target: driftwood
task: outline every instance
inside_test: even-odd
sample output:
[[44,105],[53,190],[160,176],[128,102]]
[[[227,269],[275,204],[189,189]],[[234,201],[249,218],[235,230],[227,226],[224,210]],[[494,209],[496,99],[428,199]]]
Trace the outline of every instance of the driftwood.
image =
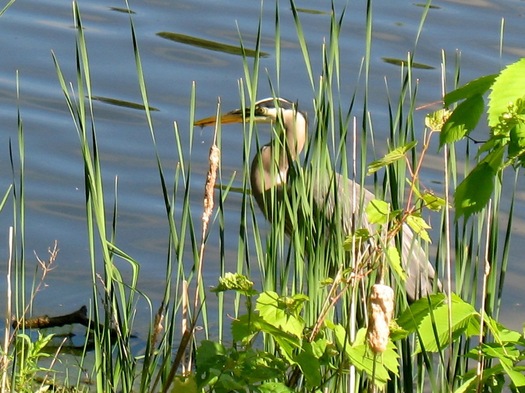
[[[65,326],[63,325],[79,324],[92,329],[95,327],[95,322],[89,319],[87,315],[87,308],[84,304],[80,309],[72,313],[64,315],[51,317],[47,315],[38,316],[26,319],[16,320],[12,323],[13,328],[40,329]],[[111,328],[111,336],[115,338],[118,334],[117,329]],[[99,329],[104,329],[103,325],[99,324]]]

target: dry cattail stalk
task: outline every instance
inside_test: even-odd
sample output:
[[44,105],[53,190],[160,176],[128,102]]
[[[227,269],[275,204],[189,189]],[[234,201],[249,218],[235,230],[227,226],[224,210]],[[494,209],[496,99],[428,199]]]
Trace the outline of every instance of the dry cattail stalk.
[[157,343],[158,338],[164,329],[163,322],[164,320],[165,304],[163,300],[155,316],[154,326],[153,331],[150,338],[151,348],[152,354]]
[[214,187],[215,187],[217,171],[219,166],[220,158],[220,151],[218,147],[214,144],[210,149],[209,158],[209,168],[205,187],[204,204],[204,209],[202,218],[203,224],[203,233],[206,233],[208,223],[212,213],[214,205]]
[[369,325],[367,333],[369,345],[375,354],[384,352],[387,348],[390,332],[389,325],[393,316],[394,304],[394,292],[391,287],[383,284],[375,284],[372,288],[372,292],[369,298],[368,315],[369,313]]

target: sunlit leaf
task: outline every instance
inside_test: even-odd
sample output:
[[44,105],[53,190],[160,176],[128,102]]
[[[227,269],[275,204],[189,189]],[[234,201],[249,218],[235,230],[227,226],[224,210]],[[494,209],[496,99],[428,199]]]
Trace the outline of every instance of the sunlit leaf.
[[426,207],[431,210],[435,211],[439,211],[444,207],[446,206],[446,202],[444,198],[439,197],[432,192],[430,191],[426,191],[422,194],[421,198],[423,199],[425,206]]
[[257,301],[256,309],[264,321],[286,332],[294,335],[297,337],[302,337],[305,324],[301,317],[299,315],[300,308],[307,299],[306,295],[297,295],[293,298],[289,297],[279,297],[276,292],[269,291],[261,293]]
[[515,343],[525,344],[525,337],[522,333],[515,331],[509,329],[497,321],[490,317],[485,316],[485,322],[491,333],[494,337],[496,341],[506,343],[506,342]]
[[402,281],[406,281],[406,274],[402,267],[401,260],[401,258],[398,250],[397,247],[393,246],[389,246],[386,248],[387,260],[389,265],[401,279]]
[[430,129],[434,131],[441,131],[444,124],[451,114],[453,112],[445,107],[434,112],[427,114],[425,118],[425,126]]
[[280,382],[267,382],[265,383],[264,383],[258,387],[258,392],[263,393],[292,393],[295,391],[294,390],[288,387],[284,383]]
[[198,393],[199,391],[197,384],[196,379],[194,374],[190,374],[186,376],[176,376],[173,382],[173,387],[171,391],[173,393],[178,393],[182,392],[187,393]]
[[296,352],[301,346],[301,339],[292,334],[288,333],[281,328],[269,323],[268,323],[261,318],[255,318],[253,324],[255,329],[264,333],[270,335],[280,348],[280,351],[287,361],[292,362]]
[[[454,340],[461,335],[468,329],[470,324],[475,324],[478,328],[479,324],[478,320],[479,314],[471,304],[465,302],[455,294],[450,294],[450,303],[453,311],[449,314],[448,303],[446,302],[441,303],[439,307],[434,307],[421,321],[418,327],[420,341],[419,341],[415,351],[417,353],[421,351],[423,347],[429,352],[436,352],[441,350],[450,343],[450,339]],[[448,320],[451,313],[452,320]]]
[[251,281],[244,275],[237,273],[226,272],[223,277],[219,277],[219,282],[217,286],[212,288],[211,291],[217,293],[232,290],[238,291],[248,296],[254,295],[258,292],[253,289],[254,283]]
[[397,322],[400,327],[406,331],[410,332],[414,332],[425,318],[427,318],[431,311],[436,308],[441,307],[446,301],[446,294],[441,293],[431,295],[427,298],[421,298],[413,303],[398,317]]
[[500,122],[500,116],[507,112],[510,103],[514,103],[519,99],[524,97],[525,91],[525,57],[505,68],[499,75],[492,86],[491,92],[489,95],[488,122],[490,127],[494,127]]
[[390,380],[389,371],[398,376],[398,369],[399,365],[398,358],[399,357],[391,340],[388,342],[387,350],[379,356],[374,356],[373,352],[369,347],[366,341],[366,329],[360,329],[357,333],[356,338],[353,344],[349,346],[348,339],[348,334],[345,328],[340,325],[334,325],[334,331],[338,348],[343,349],[351,364],[355,366],[358,371],[367,373],[370,376],[374,375],[374,383],[380,389]]
[[343,248],[347,251],[357,250],[362,247],[363,244],[371,238],[369,230],[365,228],[357,229],[354,234],[347,236],[343,243]]
[[510,367],[507,363],[503,362],[502,361],[502,365],[506,373],[510,378],[514,386],[520,388],[524,386],[525,386],[525,376],[523,372],[523,369],[519,370],[514,369],[514,367]]
[[482,96],[477,94],[470,97],[457,106],[443,126],[440,135],[440,147],[447,143],[453,143],[469,134],[477,125],[484,110],[484,102]]
[[462,100],[467,99],[475,95],[481,95],[485,94],[492,85],[498,74],[494,74],[490,75],[484,76],[469,82],[444,96],[444,105],[447,107],[453,103]]
[[431,228],[422,217],[414,214],[409,214],[406,221],[412,230],[424,240],[431,243],[431,240],[427,230]]
[[368,203],[365,210],[368,220],[372,224],[387,224],[390,213],[390,204],[382,200],[374,199]]
[[417,141],[413,141],[406,144],[395,149],[388,153],[382,158],[373,162],[368,166],[368,170],[367,175],[373,174],[380,169],[397,161],[405,158],[406,153],[417,145]]

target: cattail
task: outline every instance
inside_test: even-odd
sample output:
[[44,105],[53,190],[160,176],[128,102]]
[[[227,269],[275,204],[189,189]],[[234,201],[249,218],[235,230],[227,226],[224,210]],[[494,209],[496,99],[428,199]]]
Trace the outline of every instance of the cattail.
[[203,224],[203,233],[205,233],[207,229],[208,223],[212,213],[214,205],[214,189],[216,181],[216,177],[220,159],[220,151],[218,147],[214,144],[210,149],[209,158],[209,168],[205,187],[204,204],[204,209],[202,218]]
[[390,330],[389,325],[393,316],[394,304],[394,292],[391,287],[381,284],[375,284],[372,288],[372,292],[369,298],[369,305],[368,309],[369,319],[369,325],[367,333],[369,345],[376,354],[384,352],[386,350],[389,339]]

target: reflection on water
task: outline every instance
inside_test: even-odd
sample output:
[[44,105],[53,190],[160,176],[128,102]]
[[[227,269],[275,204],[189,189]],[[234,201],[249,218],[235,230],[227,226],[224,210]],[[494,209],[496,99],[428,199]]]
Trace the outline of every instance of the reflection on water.
[[[77,135],[61,93],[51,57],[51,50],[55,53],[66,76],[75,82],[75,38],[70,6],[67,2],[28,0],[18,2],[0,19],[1,53],[0,70],[0,194],[5,191],[12,178],[8,149],[9,142],[17,140],[15,71],[19,71],[20,87],[19,105],[24,123],[26,158],[26,237],[28,250],[43,255],[56,238],[59,242],[60,252],[56,270],[48,277],[48,287],[37,296],[34,309],[41,313],[57,313],[57,309],[67,311],[86,303],[91,296],[90,267],[85,236],[83,174]],[[94,108],[108,204],[112,204],[114,181],[118,178],[119,217],[118,244],[142,264],[140,288],[154,300],[161,295],[156,292],[164,275],[167,241],[167,226],[153,147],[145,118],[132,107],[141,102],[127,14],[120,4],[96,0],[80,3],[91,64],[93,91],[99,100]],[[214,114],[217,97],[221,96],[224,109],[238,107],[238,79],[244,76],[242,59],[229,53],[225,48],[239,49],[240,38],[247,49],[255,46],[261,6],[258,2],[186,0],[175,2],[145,2],[131,5],[151,106],[159,110],[153,114],[159,154],[163,161],[167,178],[173,178],[178,158],[172,124],[176,120],[184,136],[189,126],[189,102],[192,81],[196,82],[198,115]],[[493,73],[523,54],[524,14],[525,3],[501,1],[435,1],[419,40],[415,61],[427,67],[413,71],[419,82],[419,100],[422,105],[437,101],[441,96],[441,61],[443,48],[450,66],[461,50],[461,80],[466,81],[481,75]],[[369,107],[376,132],[387,129],[386,94],[385,80],[398,82],[400,69],[382,59],[405,59],[414,46],[422,8],[409,2],[374,1],[374,40],[372,50]],[[282,6],[279,95],[300,100],[302,109],[311,110],[312,94],[290,10]],[[350,2],[341,38],[341,81],[343,101],[349,101],[355,88],[364,50],[364,10],[360,2]],[[512,327],[519,328],[525,317],[521,303],[524,273],[520,245],[525,235],[525,209],[517,207],[510,270],[507,279],[503,317]],[[321,48],[329,33],[330,5],[311,0],[301,3],[301,18],[315,76],[320,73],[322,63]],[[272,95],[266,77],[275,78],[274,4],[264,5],[261,43],[268,57],[261,60],[260,98]],[[223,176],[229,179],[235,171],[243,171],[242,147],[237,130],[223,132]],[[193,182],[204,184],[211,132],[197,132],[192,154]],[[239,200],[233,195],[225,204],[225,227],[236,231],[239,214]],[[211,235],[208,245],[209,266],[213,266],[219,239]],[[5,235],[12,220],[8,209],[0,214],[0,228]],[[198,213],[202,198],[200,185],[194,187],[191,197]],[[505,19],[505,50],[499,59],[501,17]],[[233,235],[226,252],[236,260],[235,239]],[[441,175],[430,167],[424,170],[430,182]],[[206,278],[213,284],[218,272],[209,271]],[[0,245],[0,255],[8,255],[4,240]],[[211,43],[221,43],[220,51],[211,51]],[[340,10],[347,1],[337,1],[336,8]],[[447,77],[452,88],[453,72],[449,71]],[[171,32],[163,40],[158,31]],[[417,113],[422,124],[425,113]]]

